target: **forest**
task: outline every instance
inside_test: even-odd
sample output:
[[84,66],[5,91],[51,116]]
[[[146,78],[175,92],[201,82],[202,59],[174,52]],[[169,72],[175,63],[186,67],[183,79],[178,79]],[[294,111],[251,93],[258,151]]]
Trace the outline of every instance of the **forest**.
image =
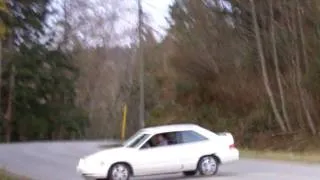
[[[239,146],[263,149],[287,149],[301,151],[319,148],[320,108],[320,97],[318,93],[320,89],[320,2],[316,0],[196,0],[175,0],[170,7],[168,20],[169,26],[166,36],[160,41],[156,38],[157,31],[152,26],[148,14],[144,14],[141,24],[142,42],[138,43],[138,34],[135,21],[127,20],[125,14],[136,13],[137,8],[116,0],[98,0],[94,3],[87,0],[63,0],[57,6],[57,1],[51,0],[7,1],[0,1],[1,34],[0,59],[1,88],[0,141],[5,142],[39,140],[119,138],[120,134],[123,104],[128,104],[127,129],[128,136],[139,128],[139,60],[143,59],[144,63],[145,126],[188,122],[199,124],[214,131],[231,131],[235,136]],[[116,30],[120,20],[132,26],[120,31]],[[115,42],[131,40],[130,43],[120,45]],[[143,52],[141,57],[138,52]]]

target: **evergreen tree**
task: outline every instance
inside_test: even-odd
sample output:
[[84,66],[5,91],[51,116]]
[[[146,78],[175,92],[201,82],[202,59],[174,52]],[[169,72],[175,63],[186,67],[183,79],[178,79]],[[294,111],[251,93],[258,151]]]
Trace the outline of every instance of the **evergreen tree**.
[[47,44],[39,42],[45,34],[44,29],[49,27],[46,24],[46,18],[49,13],[48,8],[50,1],[46,0],[37,1],[32,0],[26,1],[12,1],[7,3],[8,10],[8,14],[0,14],[0,16],[7,28],[9,33],[5,35],[4,64],[2,82],[2,112],[4,116],[2,125],[4,134],[4,140],[8,141],[17,140],[46,139],[58,139],[74,137],[78,137],[83,133],[85,116],[82,111],[76,108],[74,103],[75,93],[75,89],[74,84],[77,77],[77,70],[66,52],[63,52],[59,49],[49,50],[46,45],[51,42],[48,40]]

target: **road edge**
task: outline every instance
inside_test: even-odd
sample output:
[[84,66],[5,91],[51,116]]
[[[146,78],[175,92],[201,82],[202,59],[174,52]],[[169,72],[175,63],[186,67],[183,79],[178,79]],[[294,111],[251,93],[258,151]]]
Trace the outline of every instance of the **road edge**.
[[240,149],[240,157],[244,158],[255,159],[283,161],[290,162],[304,163],[311,164],[320,164],[320,153],[318,152],[306,152],[300,153],[296,152],[284,151],[260,151],[249,149]]

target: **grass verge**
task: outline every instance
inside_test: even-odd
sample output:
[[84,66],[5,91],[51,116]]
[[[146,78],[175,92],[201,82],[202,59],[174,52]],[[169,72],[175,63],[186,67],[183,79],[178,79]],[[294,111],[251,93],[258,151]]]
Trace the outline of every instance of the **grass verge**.
[[31,180],[31,179],[21,176],[13,174],[14,173],[10,173],[3,169],[0,169],[0,179],[3,180]]
[[312,163],[320,163],[320,152],[308,152],[298,153],[294,152],[276,151],[258,151],[246,149],[241,149],[240,152],[240,156],[246,158],[262,159],[275,160],[291,161],[295,162]]

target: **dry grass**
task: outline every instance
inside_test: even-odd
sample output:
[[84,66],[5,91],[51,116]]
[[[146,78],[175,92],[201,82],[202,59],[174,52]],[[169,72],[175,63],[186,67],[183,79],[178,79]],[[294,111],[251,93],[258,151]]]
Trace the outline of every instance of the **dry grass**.
[[294,152],[276,151],[257,151],[245,149],[242,149],[241,151],[240,149],[241,157],[250,158],[264,159],[277,160],[292,161],[296,162],[313,163],[320,163],[320,152],[308,152],[298,153]]
[[0,179],[3,180],[30,180],[32,179],[28,178],[22,176],[16,175],[12,173],[10,173],[3,169],[0,169]]

